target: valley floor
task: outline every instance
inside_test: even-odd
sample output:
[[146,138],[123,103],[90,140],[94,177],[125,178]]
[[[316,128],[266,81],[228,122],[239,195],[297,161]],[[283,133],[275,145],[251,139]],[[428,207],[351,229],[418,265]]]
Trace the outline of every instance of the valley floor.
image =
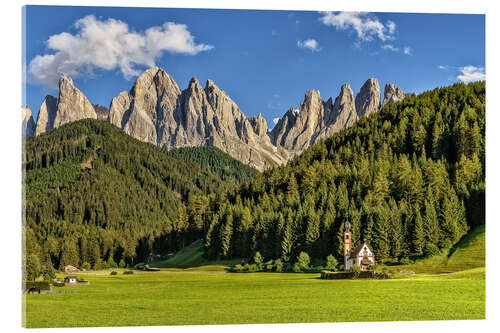
[[230,273],[203,271],[163,270],[159,272],[136,272],[132,275],[110,275],[108,271],[79,274],[90,281],[90,286],[62,287],[58,293],[47,295],[26,295],[26,327],[129,326],[276,323],[425,320],[485,319],[485,267],[454,273],[442,274],[420,274],[402,279],[382,280],[320,280],[318,274],[274,273]]

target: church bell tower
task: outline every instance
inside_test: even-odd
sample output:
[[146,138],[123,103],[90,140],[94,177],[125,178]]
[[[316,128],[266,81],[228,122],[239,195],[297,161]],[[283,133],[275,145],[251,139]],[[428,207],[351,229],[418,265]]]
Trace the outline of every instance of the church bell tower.
[[348,270],[347,269],[347,262],[350,256],[351,250],[351,243],[352,239],[350,230],[351,226],[348,220],[345,223],[344,242],[344,269]]

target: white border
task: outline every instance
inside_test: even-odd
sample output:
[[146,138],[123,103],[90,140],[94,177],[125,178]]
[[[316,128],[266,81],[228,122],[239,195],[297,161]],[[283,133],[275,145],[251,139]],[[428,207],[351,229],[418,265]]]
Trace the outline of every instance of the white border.
[[[191,8],[273,9],[304,10],[339,10],[395,12],[460,13],[486,14],[486,45],[487,55],[486,64],[487,86],[487,259],[494,259],[498,249],[496,237],[499,236],[496,205],[500,185],[498,173],[499,167],[498,147],[500,131],[496,129],[500,124],[500,106],[498,101],[499,89],[498,81],[499,75],[498,31],[500,31],[500,16],[496,2],[487,0],[449,1],[423,0],[407,2],[399,0],[359,0],[355,3],[345,1],[341,2],[309,0],[270,1],[256,0],[252,1],[246,0],[237,2],[225,0],[177,0],[165,1],[143,0],[92,0],[34,1],[3,1],[0,13],[0,23],[2,27],[1,77],[0,81],[2,96],[0,131],[2,152],[1,165],[1,202],[2,212],[0,220],[2,225],[1,235],[2,257],[2,313],[2,329],[9,332],[21,330],[20,264],[21,170],[20,166],[21,154],[19,106],[21,102],[21,6],[25,4],[100,6],[168,7]],[[195,332],[201,329],[206,332],[248,332],[256,330],[270,331],[281,329],[293,332],[300,332],[305,330],[330,331],[338,331],[347,330],[356,332],[363,329],[378,332],[404,332],[440,331],[467,332],[483,330],[492,331],[499,320],[495,310],[499,308],[498,266],[487,265],[487,320],[481,321],[394,322],[388,323],[285,324],[271,325],[182,326],[168,327],[169,332]],[[145,327],[78,329],[86,332],[123,331],[131,332],[144,331]],[[147,327],[148,332],[156,332],[165,331],[165,327]],[[55,329],[44,329],[43,332],[50,332]],[[68,329],[58,329],[59,333]]]

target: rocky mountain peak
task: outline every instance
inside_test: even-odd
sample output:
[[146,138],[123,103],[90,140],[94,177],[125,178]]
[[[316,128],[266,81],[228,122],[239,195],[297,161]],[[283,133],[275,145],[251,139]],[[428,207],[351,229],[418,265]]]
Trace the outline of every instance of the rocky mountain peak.
[[[213,80],[207,80],[204,88],[196,77],[191,78],[185,90],[181,91],[174,79],[164,70],[158,67],[152,67],[143,72],[136,80],[130,90],[122,92],[111,100],[108,115],[107,108],[91,104],[82,92],[75,87],[72,79],[68,76],[61,76],[59,83],[60,92],[57,98],[47,95],[41,106],[34,131],[37,135],[47,130],[65,123],[85,118],[105,119],[136,139],[169,149],[174,147],[214,145],[242,162],[261,170],[274,164],[279,165],[284,163],[292,156],[301,152],[313,144],[353,125],[360,117],[372,114],[379,110],[380,100],[380,87],[376,78],[370,78],[364,83],[356,97],[349,83],[342,85],[338,95],[334,100],[331,96],[326,102],[322,100],[319,90],[311,89],[306,92],[298,110],[291,106],[270,132],[267,123],[262,114],[248,118],[226,92],[218,87]],[[384,93],[384,104],[404,99],[405,95],[401,89],[392,84],[387,84]],[[29,109],[23,109],[23,133],[29,135],[32,122]]]
[[381,96],[380,87],[378,81],[374,78],[370,78],[364,83],[356,97],[355,101],[355,105],[358,117],[368,116],[378,111],[380,106],[380,100]]
[[382,106],[386,105],[387,104],[391,104],[396,102],[401,101],[405,98],[405,94],[403,90],[399,87],[398,87],[393,84],[386,84],[384,91],[384,100],[383,98]]
[[262,137],[267,135],[268,128],[267,123],[265,119],[260,112],[257,117],[250,117],[248,118],[254,131],[256,135]]
[[54,120],[56,116],[57,110],[57,98],[50,95],[47,95],[44,99],[40,107],[38,114],[35,133],[37,136],[53,128],[54,126]]
[[349,111],[355,110],[354,94],[351,88],[349,83],[347,83],[341,86],[341,90],[339,94],[335,99],[335,101],[333,105],[333,110],[337,112],[341,112],[345,109],[349,109]]
[[304,100],[301,104],[301,110],[304,109],[308,111],[310,110],[319,111],[313,106],[317,105],[322,102],[321,96],[319,90],[311,89],[305,92]]
[[23,138],[30,137],[35,135],[36,127],[30,108],[26,105],[21,107],[22,115],[22,136]]
[[74,86],[73,81],[69,76],[64,75],[60,77],[59,84],[59,93],[57,101],[57,110],[54,122],[53,127],[58,127],[66,123],[88,118],[97,119],[97,115],[92,105],[83,93],[79,89]]

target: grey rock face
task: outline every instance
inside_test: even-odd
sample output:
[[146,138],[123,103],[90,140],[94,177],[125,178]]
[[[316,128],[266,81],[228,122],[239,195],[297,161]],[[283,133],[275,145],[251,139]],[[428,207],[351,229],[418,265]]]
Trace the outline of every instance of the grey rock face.
[[36,131],[36,136],[48,130],[62,125],[71,122],[83,119],[90,118],[97,119],[97,115],[92,105],[81,91],[75,87],[71,78],[67,76],[61,76],[59,83],[59,94],[57,99],[50,95],[46,96],[40,108],[37,120]]
[[21,107],[22,115],[22,137],[25,138],[29,137],[34,136],[36,131],[36,127],[30,108],[26,105],[25,107]]
[[[345,83],[341,88],[340,94],[336,98],[334,103],[331,107],[326,119],[324,126],[317,135],[312,143],[315,143],[320,140],[331,136],[336,133],[353,125],[358,119],[355,106],[354,94],[349,84]],[[331,105],[331,99],[329,104]]]
[[325,138],[350,126],[358,119],[356,112],[353,92],[348,83],[342,86],[340,93],[333,104],[331,98],[324,102],[321,98],[319,91],[315,90],[309,90],[306,94],[298,112],[292,108],[281,118],[271,132],[270,135],[272,143],[289,151],[293,154],[301,152],[319,140]]
[[368,116],[378,111],[380,107],[380,103],[381,95],[380,87],[378,81],[374,78],[370,78],[364,83],[359,92],[356,96],[355,103],[356,110],[359,118],[364,116]]
[[299,114],[299,110],[295,110],[292,106],[285,114],[282,118],[280,118],[274,127],[269,134],[273,145],[283,147],[285,144],[285,139],[290,129],[294,127]]
[[37,136],[53,128],[54,126],[54,120],[56,116],[57,112],[57,99],[51,95],[47,95],[44,100],[39,110],[37,119],[36,128],[36,134]]
[[130,92],[123,92],[113,99],[110,106],[109,121],[116,126],[121,128],[128,134],[142,141],[151,143],[166,148],[210,145],[215,146],[239,160],[254,167],[259,170],[263,170],[273,164],[282,164],[287,160],[288,154],[272,145],[267,134],[267,123],[262,116],[247,118],[234,101],[212,81],[208,80],[204,89],[196,78],[192,78],[184,92],[179,89],[177,83],[162,69],[155,67],[146,71],[139,76]]
[[274,144],[292,152],[299,152],[307,148],[311,143],[316,134],[324,126],[325,112],[325,104],[322,100],[319,91],[312,89],[306,92],[304,99],[300,106],[300,110],[297,111],[292,108],[289,109],[282,119],[280,119],[270,134],[272,140]]
[[83,93],[75,87],[71,78],[67,76],[61,76],[59,83],[59,94],[57,102],[57,112],[54,121],[53,127],[58,127],[67,123],[89,118],[97,119],[97,115],[92,105]]
[[98,121],[99,120],[108,121],[109,117],[109,109],[103,106],[97,104],[93,104],[94,109],[96,113]]
[[384,91],[384,100],[383,98],[382,106],[400,101],[401,101],[405,98],[405,94],[401,88],[396,86],[393,84],[386,84]]

